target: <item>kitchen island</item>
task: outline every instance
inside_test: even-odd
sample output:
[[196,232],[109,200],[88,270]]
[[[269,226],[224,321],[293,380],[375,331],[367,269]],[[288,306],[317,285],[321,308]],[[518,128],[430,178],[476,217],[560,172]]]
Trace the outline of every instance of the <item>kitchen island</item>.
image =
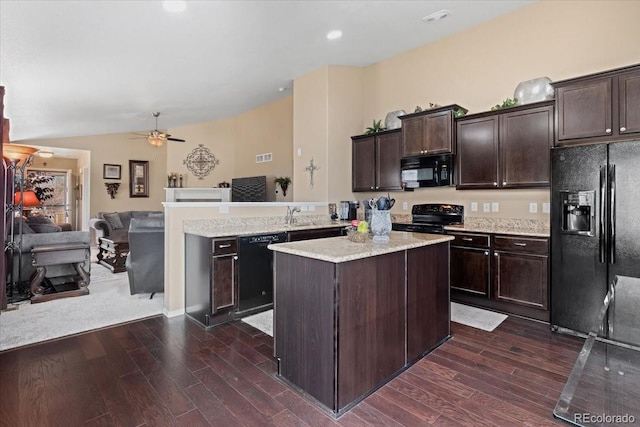
[[388,243],[354,243],[343,237],[268,245],[274,252],[274,352],[278,362],[278,375],[289,384],[314,398],[335,416],[339,416],[447,339],[450,333],[449,276],[449,242],[452,236],[391,232]]

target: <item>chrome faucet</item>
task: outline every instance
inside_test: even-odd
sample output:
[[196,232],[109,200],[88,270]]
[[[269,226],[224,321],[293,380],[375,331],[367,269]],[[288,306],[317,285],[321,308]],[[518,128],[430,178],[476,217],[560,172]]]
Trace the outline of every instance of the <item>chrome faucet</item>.
[[286,224],[290,225],[293,221],[293,219],[294,213],[299,212],[301,211],[300,207],[296,206],[292,208],[289,206],[287,206],[287,213],[285,219]]

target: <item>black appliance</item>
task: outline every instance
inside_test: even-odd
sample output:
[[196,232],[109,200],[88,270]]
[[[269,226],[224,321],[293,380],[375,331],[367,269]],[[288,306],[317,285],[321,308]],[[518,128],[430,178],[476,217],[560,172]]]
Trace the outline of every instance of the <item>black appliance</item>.
[[403,189],[411,191],[416,188],[423,187],[449,186],[454,184],[454,177],[453,168],[454,162],[453,155],[449,154],[445,155],[401,158],[401,179]]
[[256,176],[254,177],[233,178],[231,185],[231,202],[267,202],[266,180],[266,176]]
[[238,237],[238,312],[244,314],[249,310],[258,309],[268,309],[273,303],[273,252],[266,247],[271,243],[287,242],[287,234],[283,232],[269,234],[244,236]]
[[622,142],[552,149],[551,238],[551,324],[554,329],[560,328],[588,334],[596,319],[609,285],[616,275],[640,277],[640,167],[640,142]]
[[359,201],[341,201],[339,204],[339,216],[341,220],[352,220],[357,219],[357,210],[359,206]]
[[464,206],[460,205],[442,204],[419,204],[412,206],[412,223],[392,223],[392,230],[399,231],[444,234],[444,226],[450,225],[463,224],[464,220]]

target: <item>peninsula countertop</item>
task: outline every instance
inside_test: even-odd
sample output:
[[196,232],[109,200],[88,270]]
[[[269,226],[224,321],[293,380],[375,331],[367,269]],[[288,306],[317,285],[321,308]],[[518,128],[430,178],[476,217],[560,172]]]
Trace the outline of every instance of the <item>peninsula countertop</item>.
[[349,225],[350,221],[311,220],[307,220],[299,216],[300,220],[291,224],[264,222],[260,222],[260,218],[239,218],[231,221],[225,220],[184,220],[183,229],[185,233],[211,238],[233,236],[238,236],[303,230],[329,228],[344,227]]
[[389,233],[389,241],[382,243],[369,240],[364,243],[358,243],[351,241],[345,236],[275,244],[271,244],[267,247],[274,251],[336,263],[340,263],[419,247],[447,242],[453,240],[453,236],[438,234],[430,234],[393,231]]

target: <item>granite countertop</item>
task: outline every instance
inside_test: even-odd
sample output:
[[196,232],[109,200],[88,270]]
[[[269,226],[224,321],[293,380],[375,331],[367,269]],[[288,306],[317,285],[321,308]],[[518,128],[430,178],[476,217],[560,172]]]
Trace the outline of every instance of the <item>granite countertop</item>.
[[[455,231],[485,233],[515,235],[537,237],[550,237],[550,224],[548,220],[515,219],[495,218],[465,217],[464,224],[445,226],[444,229],[448,231]],[[397,223],[411,223],[411,216],[399,216],[393,221]]]
[[305,217],[301,216],[296,218],[297,221],[289,225],[284,223],[282,219],[273,217],[247,218],[215,219],[185,220],[182,228],[185,233],[211,238],[233,236],[261,234],[324,228],[345,227],[350,225],[350,221],[332,221],[324,217],[314,216]]
[[350,241],[346,236],[274,244],[270,244],[268,248],[274,251],[280,252],[336,263],[340,263],[419,247],[446,242],[455,239],[451,236],[431,234],[392,231],[389,235],[389,242],[380,243],[369,240],[363,244]]

